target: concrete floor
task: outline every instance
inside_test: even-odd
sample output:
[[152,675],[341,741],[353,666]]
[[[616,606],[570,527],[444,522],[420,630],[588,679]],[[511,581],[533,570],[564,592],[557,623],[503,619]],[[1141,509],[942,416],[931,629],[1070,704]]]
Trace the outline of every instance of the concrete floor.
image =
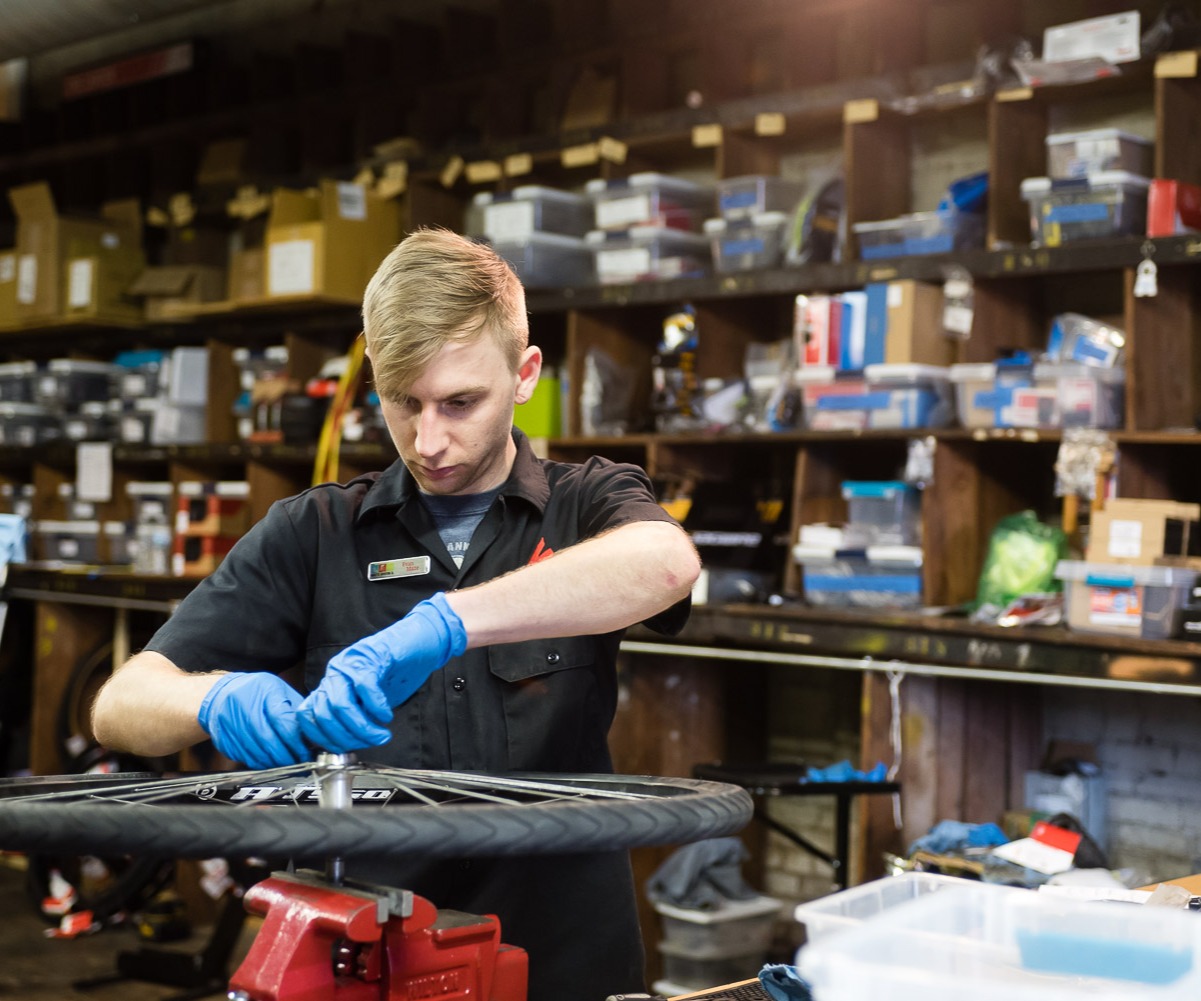
[[[181,996],[182,988],[136,980],[122,980],[82,990],[78,981],[114,976],[119,952],[135,952],[146,947],[130,924],[106,927],[99,932],[73,939],[55,939],[46,936],[47,924],[34,907],[26,890],[26,876],[19,857],[0,856],[0,999],[11,998],[15,1001],[163,1001]],[[197,954],[207,941],[209,927],[196,927],[189,939],[157,947]],[[247,948],[254,929],[249,926],[238,950]],[[235,967],[241,952],[235,952],[230,964]],[[223,990],[204,996],[224,997]]]

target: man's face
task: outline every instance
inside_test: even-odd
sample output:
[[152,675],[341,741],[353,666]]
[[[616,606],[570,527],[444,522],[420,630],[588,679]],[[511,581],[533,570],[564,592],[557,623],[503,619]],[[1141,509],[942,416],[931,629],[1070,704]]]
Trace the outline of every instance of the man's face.
[[542,357],[538,348],[527,347],[517,374],[512,372],[496,339],[485,334],[468,341],[455,341],[444,346],[400,400],[381,399],[381,410],[398,453],[423,492],[442,496],[479,493],[499,486],[508,476],[516,451],[511,435],[514,404],[527,401],[538,379]]

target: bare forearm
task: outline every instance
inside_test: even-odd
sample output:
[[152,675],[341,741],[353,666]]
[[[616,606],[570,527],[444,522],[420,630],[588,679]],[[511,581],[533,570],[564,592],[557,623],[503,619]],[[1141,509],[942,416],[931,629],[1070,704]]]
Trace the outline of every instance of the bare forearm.
[[92,725],[97,741],[107,748],[152,756],[169,754],[201,741],[207,737],[197,720],[200,704],[220,674],[196,674],[182,671],[166,658],[156,653],[144,652],[134,656],[116,671],[99,693],[93,706]]
[[465,624],[469,647],[560,636],[597,634],[623,628],[661,612],[689,594],[701,566],[694,548],[683,530],[667,522],[640,522],[623,526],[559,552],[552,557],[482,585],[447,594],[448,602]]

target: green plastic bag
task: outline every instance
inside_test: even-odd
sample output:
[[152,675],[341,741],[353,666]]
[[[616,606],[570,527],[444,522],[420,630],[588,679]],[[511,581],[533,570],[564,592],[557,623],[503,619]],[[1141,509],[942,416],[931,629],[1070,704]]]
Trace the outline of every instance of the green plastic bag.
[[1061,529],[1041,522],[1033,511],[1027,510],[1001,519],[992,532],[978,587],[977,608],[989,606],[1004,608],[1012,601],[1024,595],[1060,591],[1062,585],[1054,576],[1055,564],[1067,554],[1067,537]]

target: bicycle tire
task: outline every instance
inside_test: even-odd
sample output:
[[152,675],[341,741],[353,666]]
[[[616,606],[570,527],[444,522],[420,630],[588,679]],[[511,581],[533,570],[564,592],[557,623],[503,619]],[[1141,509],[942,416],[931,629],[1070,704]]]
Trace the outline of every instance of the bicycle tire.
[[0,801],[0,848],[19,851],[86,851],[92,853],[150,853],[178,858],[225,856],[352,857],[418,855],[429,858],[555,854],[685,843],[734,833],[749,821],[753,802],[741,787],[696,779],[631,776],[555,774],[544,778],[585,791],[596,789],[637,792],[639,799],[576,799],[529,803],[470,803],[445,806],[356,807],[351,809],[277,807],[221,808],[221,804],[156,805],[97,802],[95,785],[84,802],[22,802],[19,796]]

